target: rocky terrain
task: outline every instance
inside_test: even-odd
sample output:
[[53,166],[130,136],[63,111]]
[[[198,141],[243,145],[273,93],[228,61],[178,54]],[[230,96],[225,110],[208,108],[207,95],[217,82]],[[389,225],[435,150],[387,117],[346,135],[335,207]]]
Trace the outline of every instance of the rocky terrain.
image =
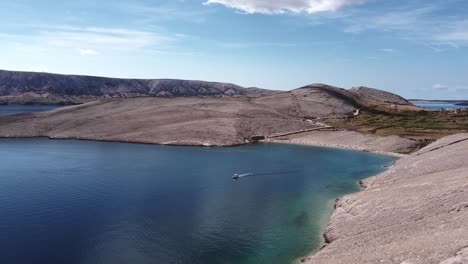
[[394,104],[401,105],[411,105],[413,104],[406,99],[398,95],[380,90],[372,88],[360,86],[361,87],[354,87],[350,90],[359,96],[376,102],[377,104],[383,101]]
[[32,137],[43,136],[53,138],[69,138],[134,142],[166,144],[189,145],[225,146],[242,144],[259,139],[285,134],[301,132],[325,126],[324,122],[346,122],[357,108],[365,107],[370,103],[347,90],[320,84],[315,84],[291,91],[256,98],[242,97],[185,97],[169,98],[147,97],[111,99],[105,99],[76,106],[67,107],[48,112],[4,117],[0,117],[0,137]]
[[96,77],[92,76],[66,75],[45,73],[8,71],[0,70],[0,104],[76,104],[93,101],[104,98],[119,98],[148,96],[165,97],[194,96],[261,96],[274,94],[274,91],[257,88],[244,88],[235,84],[186,80],[162,79],[127,79]]
[[313,123],[308,123],[299,118],[294,118],[273,109],[253,103],[247,99],[219,98],[179,98],[175,99],[159,98],[133,98],[106,100],[62,108],[48,112],[30,115],[5,117],[0,119],[0,137],[27,137],[46,136],[52,138],[71,138],[164,144],[187,145],[226,146],[244,144],[251,140],[254,136],[301,130],[316,127]]
[[468,160],[468,133],[445,137],[413,154],[400,160],[386,172],[363,181],[364,191],[346,196],[337,201],[336,209],[325,231],[326,246],[314,255],[301,261],[308,263],[333,264],[341,263],[354,264],[378,263],[413,264],[459,264],[468,263]]

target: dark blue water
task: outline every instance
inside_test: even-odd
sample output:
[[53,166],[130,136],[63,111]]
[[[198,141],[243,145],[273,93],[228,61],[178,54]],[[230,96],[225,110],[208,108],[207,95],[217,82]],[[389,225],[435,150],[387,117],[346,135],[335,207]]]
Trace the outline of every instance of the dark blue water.
[[[393,158],[361,152],[291,145],[263,144],[229,148],[170,147],[164,146],[78,141],[56,141],[44,139],[1,139],[0,144],[0,263],[17,264],[45,263],[50,264],[189,263],[288,263],[321,246],[323,229],[331,212],[334,198],[359,190],[356,181],[383,171],[383,166],[394,162]],[[252,173],[252,176],[233,181],[230,177],[235,173]]]
[[51,105],[0,105],[0,116],[17,114],[26,113],[39,112],[51,110],[58,108],[63,106]]

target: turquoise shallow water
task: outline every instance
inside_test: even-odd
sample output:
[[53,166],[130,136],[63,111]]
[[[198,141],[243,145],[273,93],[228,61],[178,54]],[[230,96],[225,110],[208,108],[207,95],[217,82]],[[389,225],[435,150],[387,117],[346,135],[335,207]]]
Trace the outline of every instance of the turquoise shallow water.
[[[0,145],[0,263],[61,263],[142,263],[288,263],[321,246],[323,229],[332,210],[334,198],[359,190],[356,181],[383,171],[383,166],[393,163],[394,158],[361,152],[280,144],[260,144],[229,148],[172,147],[148,145],[80,141],[56,141],[44,139],[2,139]],[[231,176],[235,173],[252,173],[234,182]]]

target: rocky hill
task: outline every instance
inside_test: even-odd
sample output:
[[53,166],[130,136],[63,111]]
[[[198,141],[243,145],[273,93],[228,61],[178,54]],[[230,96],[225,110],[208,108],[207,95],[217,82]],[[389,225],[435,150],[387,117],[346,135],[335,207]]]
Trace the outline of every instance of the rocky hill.
[[325,85],[316,84],[291,91],[260,97],[186,97],[165,98],[151,97],[127,98],[110,98],[75,106],[67,107],[52,111],[27,115],[0,117],[0,137],[29,137],[44,136],[52,138],[70,138],[184,145],[217,145],[221,146],[243,144],[257,137],[271,137],[277,135],[302,132],[325,126],[329,122],[346,122],[357,108],[365,108],[369,103],[348,90]]
[[275,91],[256,88],[244,88],[235,84],[227,83],[169,79],[126,79],[73,75],[66,75],[45,73],[8,71],[0,70],[0,104],[35,104],[74,104],[92,101],[104,98],[119,98],[149,96],[162,97],[211,96],[261,96],[273,94]]

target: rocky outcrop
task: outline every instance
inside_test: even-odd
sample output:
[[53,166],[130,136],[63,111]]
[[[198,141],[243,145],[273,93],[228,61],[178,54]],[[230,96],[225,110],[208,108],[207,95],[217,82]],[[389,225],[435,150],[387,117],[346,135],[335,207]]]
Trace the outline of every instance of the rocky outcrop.
[[372,263],[412,264],[467,263],[468,233],[468,163],[468,134],[456,134],[442,139],[399,161],[386,172],[363,181],[364,191],[346,196],[337,201],[335,211],[326,229],[325,236],[328,244],[314,255],[303,260],[307,263],[333,264],[340,263],[357,263],[361,264]]
[[30,104],[34,103],[47,104],[74,104],[92,101],[108,97],[114,97],[119,98],[149,96],[164,97],[209,96],[262,96],[277,93],[274,91],[256,88],[252,89],[248,89],[234,84],[226,83],[198,81],[166,79],[127,79],[96,77],[92,76],[66,75],[45,73],[6,71],[0,70],[0,103],[9,104],[15,103],[20,104]]
[[358,87],[354,87],[349,91],[355,94],[359,97],[366,100],[370,101],[374,101],[378,103],[383,102],[400,105],[412,105],[412,103],[400,96],[389,92],[373,88],[365,87],[362,86]]

